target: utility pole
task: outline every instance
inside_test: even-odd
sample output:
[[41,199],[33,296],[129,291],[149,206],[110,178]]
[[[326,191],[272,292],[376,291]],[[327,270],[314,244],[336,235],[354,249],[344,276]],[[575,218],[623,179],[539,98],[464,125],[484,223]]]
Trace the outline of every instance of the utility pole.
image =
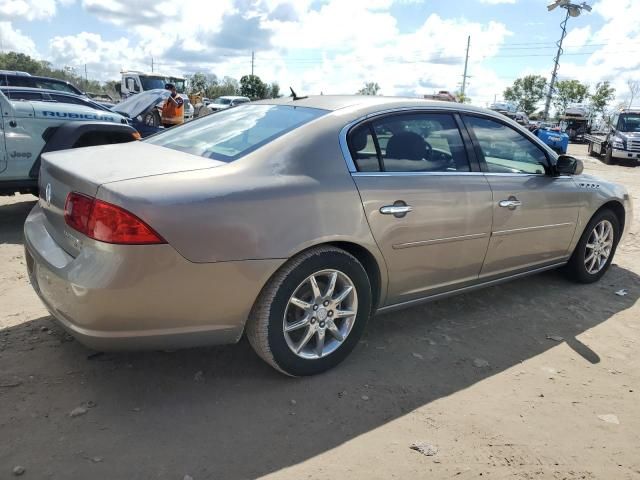
[[154,59],[152,55],[151,57],[151,71],[153,74],[154,70]]
[[468,36],[467,46],[466,51],[465,64],[464,69],[463,80],[461,90],[461,96],[463,100],[463,102],[466,97],[465,93],[466,87],[466,81],[469,76],[467,75],[468,61],[469,56],[470,40],[470,36]]
[[88,84],[88,76],[87,69],[87,65],[85,62],[84,66],[85,74],[85,80]]
[[252,51],[251,62],[251,74],[253,77],[254,73],[254,67],[255,53],[256,52]]

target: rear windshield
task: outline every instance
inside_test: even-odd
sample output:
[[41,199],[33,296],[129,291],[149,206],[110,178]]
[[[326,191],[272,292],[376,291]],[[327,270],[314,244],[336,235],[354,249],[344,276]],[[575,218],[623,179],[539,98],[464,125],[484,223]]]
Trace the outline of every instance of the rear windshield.
[[145,140],[149,143],[196,155],[226,162],[230,162],[257,149],[284,134],[328,112],[324,110],[312,108],[279,105],[244,105],[239,107],[222,111],[171,129],[165,132]]

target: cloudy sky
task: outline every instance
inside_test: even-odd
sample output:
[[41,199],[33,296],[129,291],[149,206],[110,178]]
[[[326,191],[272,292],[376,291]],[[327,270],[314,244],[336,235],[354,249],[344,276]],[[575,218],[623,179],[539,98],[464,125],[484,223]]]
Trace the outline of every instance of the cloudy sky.
[[[467,36],[471,35],[468,93],[474,104],[486,106],[519,76],[531,73],[550,75],[563,13],[559,9],[548,14],[545,0],[181,0],[175,2],[159,0],[0,0],[0,47],[3,51],[16,50],[47,60],[60,67],[71,66],[84,73],[85,63],[90,77],[101,80],[117,79],[121,69],[150,69],[153,56],[157,71],[184,75],[197,71],[238,78],[251,71],[251,52],[255,51],[255,73],[267,82],[277,81],[283,89],[292,86],[301,93],[353,93],[367,81],[377,81],[385,95],[420,95],[442,89],[457,90],[462,80]],[[593,85],[598,81],[609,80],[617,87],[620,101],[627,95],[626,79],[640,79],[640,8],[637,0],[593,0],[593,12],[571,20],[559,77],[575,78]]]

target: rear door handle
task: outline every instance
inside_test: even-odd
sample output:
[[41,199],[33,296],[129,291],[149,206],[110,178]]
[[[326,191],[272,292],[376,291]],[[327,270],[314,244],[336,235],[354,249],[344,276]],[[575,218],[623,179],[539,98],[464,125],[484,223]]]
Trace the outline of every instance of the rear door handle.
[[393,215],[397,218],[401,218],[405,216],[405,215],[413,210],[411,206],[403,203],[397,202],[392,205],[382,206],[379,210],[381,214],[389,215]]
[[499,206],[503,208],[507,208],[511,210],[513,210],[522,205],[522,202],[513,197],[512,197],[507,200],[503,200],[499,202]]

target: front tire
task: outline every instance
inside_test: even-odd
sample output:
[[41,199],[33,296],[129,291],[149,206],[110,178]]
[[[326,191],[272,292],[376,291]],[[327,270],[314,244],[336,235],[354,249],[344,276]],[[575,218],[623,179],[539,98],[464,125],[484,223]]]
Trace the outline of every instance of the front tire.
[[607,208],[595,214],[585,229],[579,241],[565,270],[571,280],[581,283],[592,283],[597,281],[604,275],[611,265],[620,237],[620,223],[615,213]]
[[365,269],[357,259],[343,250],[328,246],[311,249],[289,260],[269,281],[260,294],[254,305],[247,324],[247,336],[253,348],[260,357],[276,369],[290,376],[306,376],[321,373],[335,366],[345,359],[357,344],[363,332],[371,312],[371,286]]
[[607,147],[606,153],[604,159],[604,163],[607,165],[611,165],[615,164],[615,161],[612,155],[612,151],[611,147]]

